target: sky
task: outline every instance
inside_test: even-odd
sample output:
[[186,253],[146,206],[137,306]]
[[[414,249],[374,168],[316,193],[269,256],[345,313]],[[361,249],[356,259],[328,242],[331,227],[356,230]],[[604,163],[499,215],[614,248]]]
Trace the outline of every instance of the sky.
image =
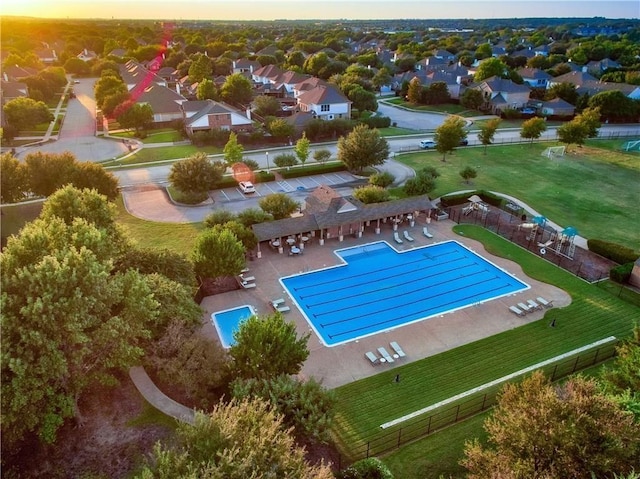
[[3,0],[0,6],[0,15],[15,15],[51,18],[96,18],[173,20],[184,19],[209,20],[342,19],[440,19],[473,18],[577,17],[640,18],[640,0],[606,0],[594,1],[572,0],[549,1],[525,0],[514,1],[506,0],[441,0],[437,1],[371,0],[289,0],[283,1],[261,0],[246,1],[212,0],[112,0],[105,1],[29,0]]

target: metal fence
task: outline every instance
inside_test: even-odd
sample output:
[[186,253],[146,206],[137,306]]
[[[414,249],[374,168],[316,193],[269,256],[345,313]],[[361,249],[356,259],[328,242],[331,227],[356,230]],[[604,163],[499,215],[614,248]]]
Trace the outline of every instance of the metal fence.
[[[407,443],[427,436],[444,428],[487,410],[496,404],[498,395],[503,385],[501,384],[480,392],[432,414],[419,416],[387,430],[376,429],[362,439],[342,438],[343,442],[348,441],[349,458],[340,457],[341,467],[346,462],[354,462],[358,460],[386,453],[398,448]],[[612,342],[594,349],[540,368],[550,379],[554,381],[614,357],[617,342]]]

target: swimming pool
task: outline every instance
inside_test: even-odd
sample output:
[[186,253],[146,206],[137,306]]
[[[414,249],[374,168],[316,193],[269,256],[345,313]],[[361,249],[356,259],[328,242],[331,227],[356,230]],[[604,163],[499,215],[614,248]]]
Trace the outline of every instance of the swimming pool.
[[214,325],[217,331],[223,347],[227,349],[234,344],[233,334],[238,328],[241,322],[256,314],[254,308],[250,305],[244,305],[239,307],[229,309],[212,313],[211,317]]
[[335,251],[345,264],[282,278],[281,283],[325,345],[333,346],[442,314],[454,311],[528,289],[528,285],[456,241],[450,241],[398,252],[385,241]]

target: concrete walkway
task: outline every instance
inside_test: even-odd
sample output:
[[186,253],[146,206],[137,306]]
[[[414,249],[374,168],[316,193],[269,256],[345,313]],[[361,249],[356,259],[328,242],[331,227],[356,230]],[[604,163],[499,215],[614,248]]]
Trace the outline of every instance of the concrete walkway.
[[130,368],[129,374],[135,386],[145,399],[153,406],[165,414],[182,422],[193,425],[195,422],[195,411],[169,398],[161,391],[156,386],[149,377],[143,367],[138,366]]

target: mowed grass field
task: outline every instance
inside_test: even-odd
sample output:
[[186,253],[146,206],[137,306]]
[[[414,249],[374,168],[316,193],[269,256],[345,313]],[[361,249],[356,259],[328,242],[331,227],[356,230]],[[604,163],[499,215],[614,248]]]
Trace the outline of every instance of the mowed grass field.
[[[436,180],[436,189],[429,195],[434,198],[456,191],[472,189],[481,189],[498,192],[516,197],[559,225],[576,227],[580,235],[587,238],[608,240],[640,249],[640,209],[637,202],[640,197],[640,154],[596,147],[600,142],[592,142],[582,148],[573,147],[560,159],[550,159],[542,156],[543,151],[554,144],[539,143],[491,147],[478,147],[458,148],[453,155],[446,155],[446,162],[442,162],[442,155],[434,151],[422,152],[395,156],[397,160],[417,170],[427,166],[435,167],[441,176]],[[477,170],[477,177],[466,184],[458,173],[468,165]]]
[[[474,225],[461,225],[454,228],[457,233],[482,241],[489,252],[518,262],[527,275],[562,288],[572,296],[572,304],[565,308],[550,309],[542,320],[418,361],[399,367],[336,389],[338,399],[334,430],[334,436],[347,456],[354,452],[353,448],[387,433],[380,429],[380,425],[478,386],[569,351],[611,336],[620,338],[628,336],[638,315],[637,306],[617,298],[606,289],[585,282],[490,232]],[[399,373],[402,379],[398,385],[392,379]],[[557,326],[551,329],[548,325],[554,318]]]

